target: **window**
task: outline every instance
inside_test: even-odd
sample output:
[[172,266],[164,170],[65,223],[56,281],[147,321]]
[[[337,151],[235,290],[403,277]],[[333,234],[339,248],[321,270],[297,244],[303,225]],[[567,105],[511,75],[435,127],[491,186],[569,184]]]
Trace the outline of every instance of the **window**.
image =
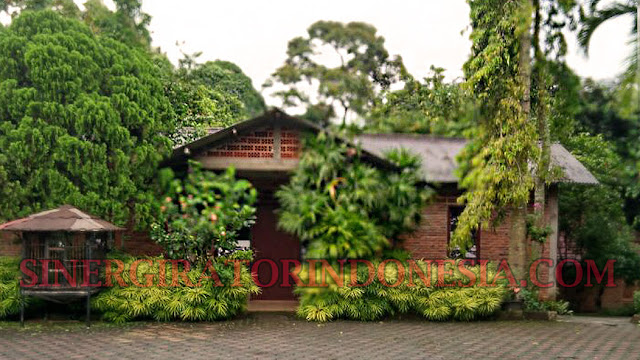
[[250,227],[246,227],[242,229],[241,229],[238,235],[237,242],[238,246],[237,246],[236,250],[249,250],[251,247],[251,229]]
[[[472,246],[467,250],[466,254],[462,254],[458,247],[451,249],[450,257],[454,259],[470,259],[474,260],[479,258],[479,239],[478,232],[474,231],[472,234]],[[448,244],[450,243],[453,233],[457,227],[458,219],[465,207],[462,206],[451,206],[448,210]]]

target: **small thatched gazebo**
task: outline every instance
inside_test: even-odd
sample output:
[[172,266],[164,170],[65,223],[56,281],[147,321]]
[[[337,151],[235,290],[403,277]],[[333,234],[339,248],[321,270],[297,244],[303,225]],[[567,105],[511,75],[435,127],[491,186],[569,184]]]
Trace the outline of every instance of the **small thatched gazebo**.
[[[112,245],[114,232],[124,230],[108,222],[86,213],[70,205],[65,205],[58,208],[38,213],[0,225],[0,231],[16,232],[20,235],[22,242],[22,260],[29,260],[36,277],[37,281],[32,283],[33,273],[28,277],[23,273],[23,280],[27,284],[20,289],[23,296],[33,296],[56,302],[64,302],[86,296],[87,306],[87,324],[90,318],[90,296],[100,288],[83,284],[97,284],[99,280],[97,275],[91,274],[89,279],[85,279],[85,260],[102,260]],[[24,305],[21,312],[21,321],[24,321]]]

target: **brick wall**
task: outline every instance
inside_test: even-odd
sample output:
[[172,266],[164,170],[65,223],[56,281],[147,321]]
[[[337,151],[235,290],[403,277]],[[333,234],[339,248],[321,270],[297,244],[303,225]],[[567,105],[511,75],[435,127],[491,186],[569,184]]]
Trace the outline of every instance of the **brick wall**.
[[21,256],[21,244],[19,238],[15,234],[7,232],[0,232],[0,256]]
[[[411,252],[415,258],[432,259],[443,259],[448,257],[448,235],[449,207],[458,205],[456,196],[437,196],[435,200],[424,209],[423,214],[423,220],[416,231],[404,237],[403,245],[405,249]],[[496,261],[507,258],[509,249],[509,238],[510,222],[508,216],[500,225],[495,228],[489,229],[482,229],[479,233],[479,244],[480,258],[493,261]]]
[[442,259],[447,257],[448,239],[447,233],[448,211],[449,206],[456,205],[456,198],[452,196],[437,196],[436,199],[423,210],[423,218],[419,226],[416,231],[405,236],[403,244],[404,248],[413,254],[413,258],[434,259]]
[[639,284],[627,284],[621,279],[615,280],[616,287],[610,287],[604,288],[600,287],[580,288],[573,288],[563,289],[562,293],[562,297],[570,301],[574,304],[576,310],[580,312],[595,312],[601,310],[612,310],[633,306],[633,292],[640,290]]
[[[404,237],[403,246],[406,250],[410,251],[415,258],[422,259],[444,259],[448,257],[448,237],[449,207],[458,205],[456,196],[452,195],[446,196],[440,195],[423,210],[423,220],[416,231]],[[510,237],[512,225],[512,219],[508,214],[497,226],[490,228],[484,228],[479,231],[478,237],[479,259],[492,261],[496,263],[504,259],[509,261]],[[557,195],[555,189],[549,192],[550,199],[547,203],[545,215],[549,221],[557,210],[557,204],[555,200]],[[534,257],[547,259],[553,256],[550,250],[554,243],[551,240],[539,246],[539,254]],[[537,278],[542,283],[548,283],[552,281],[553,272],[550,275],[548,266],[540,265]],[[553,299],[555,288],[540,288],[539,293],[541,299]],[[529,248],[527,253],[531,254],[532,249]],[[531,206],[528,211],[534,211]]]
[[161,246],[160,246],[151,239],[148,232],[140,231],[135,231],[129,228],[126,231],[116,234],[115,241],[115,249],[123,250],[127,253],[139,256],[156,256],[162,254],[163,250]]
[[205,152],[207,157],[218,158],[258,158],[271,159],[275,158],[290,159],[295,159],[299,158],[301,147],[301,143],[299,131],[294,129],[275,127],[265,127],[239,136],[234,140],[211,149]]

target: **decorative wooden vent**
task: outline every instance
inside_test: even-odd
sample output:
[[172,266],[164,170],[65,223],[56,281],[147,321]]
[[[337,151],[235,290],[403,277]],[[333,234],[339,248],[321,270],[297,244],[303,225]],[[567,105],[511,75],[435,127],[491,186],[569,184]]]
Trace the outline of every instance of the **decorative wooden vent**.
[[298,131],[283,128],[281,134],[281,142],[280,140],[281,147],[281,158],[286,159],[294,159],[298,158],[301,146]]
[[274,132],[272,128],[265,128],[241,136],[235,141],[222,145],[207,152],[207,156],[216,157],[247,158],[274,158]]
[[299,132],[297,130],[282,128],[275,128],[269,127],[238,136],[236,139],[225,144],[221,145],[206,152],[206,157],[225,158],[255,158],[272,159],[276,158],[287,159],[295,159],[299,158],[301,148]]

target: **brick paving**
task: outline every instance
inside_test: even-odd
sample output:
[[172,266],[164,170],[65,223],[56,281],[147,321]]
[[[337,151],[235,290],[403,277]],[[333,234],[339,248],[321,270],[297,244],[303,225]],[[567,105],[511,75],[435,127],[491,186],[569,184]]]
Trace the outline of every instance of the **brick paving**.
[[214,323],[137,323],[121,327],[99,324],[88,330],[79,324],[53,325],[28,323],[24,330],[14,326],[0,326],[0,359],[86,358],[97,359],[231,359],[235,358],[254,359],[339,359],[409,359],[418,358],[441,359],[640,359],[640,327],[626,323],[612,324],[584,322],[553,322],[493,321],[466,323],[434,323],[412,319],[368,323],[341,321],[324,324],[307,323],[288,315],[263,313],[250,315],[233,321]]

